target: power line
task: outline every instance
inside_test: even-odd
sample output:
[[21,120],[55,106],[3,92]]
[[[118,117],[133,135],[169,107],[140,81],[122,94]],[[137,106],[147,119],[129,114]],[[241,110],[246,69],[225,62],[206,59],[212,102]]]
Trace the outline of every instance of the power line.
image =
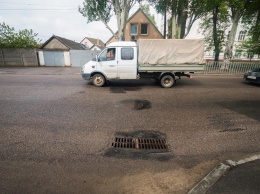
[[[71,14],[79,14],[79,12],[71,11],[49,11],[48,14],[62,14],[66,13]],[[43,14],[43,13],[39,11],[40,12],[23,12],[24,15],[31,14]],[[14,14],[14,12],[2,12],[1,11],[0,16],[2,15],[5,15]]]
[[66,10],[77,10],[74,8],[72,9],[0,9],[1,10],[23,10],[27,11],[34,10],[42,10],[46,11],[51,10],[63,10],[61,11]]
[[9,4],[13,4],[28,5],[33,6],[33,5],[48,6],[52,6],[67,7],[71,7],[71,5],[51,5],[53,4],[48,5],[44,4],[40,4],[26,3],[18,3],[4,2],[0,2],[1,3]]

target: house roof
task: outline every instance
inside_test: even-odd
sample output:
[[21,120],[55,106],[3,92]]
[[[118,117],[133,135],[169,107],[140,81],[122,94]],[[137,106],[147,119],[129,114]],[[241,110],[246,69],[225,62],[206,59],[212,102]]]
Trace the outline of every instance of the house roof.
[[102,49],[103,49],[105,44],[104,43],[102,40],[93,38],[85,37],[81,42],[85,39],[88,39],[92,44],[97,46]]
[[104,46],[102,46],[94,44],[91,48],[88,49],[90,50],[96,46],[97,47],[101,50],[105,49],[104,48]]
[[[163,36],[156,26],[154,24],[149,18],[143,11],[140,7],[131,17],[129,17],[126,23],[127,24],[140,10],[148,20],[154,27],[158,33],[162,36]],[[107,42],[108,42],[115,36],[113,36],[109,39],[108,40]],[[119,32],[117,31],[115,34],[116,34]]]
[[55,38],[56,39],[64,45],[70,50],[86,50],[81,44],[71,40],[61,37],[54,35],[46,41],[40,48],[43,49],[44,49],[44,48],[49,42]]

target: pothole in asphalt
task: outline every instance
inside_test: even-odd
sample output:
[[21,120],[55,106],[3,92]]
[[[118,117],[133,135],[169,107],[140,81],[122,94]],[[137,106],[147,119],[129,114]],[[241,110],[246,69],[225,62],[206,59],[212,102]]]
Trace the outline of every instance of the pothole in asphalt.
[[128,100],[124,100],[120,102],[125,105],[125,106],[134,110],[149,109],[151,107],[151,103],[149,101],[145,100],[130,99]]
[[173,152],[170,152],[168,144],[167,145],[166,135],[160,132],[154,131],[147,131],[139,130],[141,131],[125,132],[117,132],[112,139],[112,142],[110,142],[109,147],[105,152],[104,155],[110,157],[122,158],[137,159],[146,159],[144,160],[152,159],[162,161],[166,161],[170,160],[173,156]]

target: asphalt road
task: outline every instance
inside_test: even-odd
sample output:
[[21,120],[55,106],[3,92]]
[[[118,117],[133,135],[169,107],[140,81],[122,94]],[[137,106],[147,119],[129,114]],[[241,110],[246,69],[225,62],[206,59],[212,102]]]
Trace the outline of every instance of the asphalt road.
[[[175,87],[168,89],[161,88],[155,81],[112,81],[109,86],[100,88],[96,87],[82,79],[78,73],[49,68],[47,72],[41,73],[36,68],[21,72],[13,68],[3,70],[0,76],[0,193],[186,193],[192,187],[217,164],[223,160],[259,152],[260,148],[260,93],[259,86],[243,83],[242,76],[196,76],[192,79],[184,78],[178,81]],[[147,137],[165,138],[170,149],[166,152],[154,151],[143,151],[128,149],[113,149],[111,145],[115,136],[146,138]]]

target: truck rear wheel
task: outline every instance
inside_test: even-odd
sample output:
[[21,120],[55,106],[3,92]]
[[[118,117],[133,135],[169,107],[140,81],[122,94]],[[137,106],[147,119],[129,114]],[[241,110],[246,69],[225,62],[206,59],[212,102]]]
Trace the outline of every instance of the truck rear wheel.
[[105,84],[106,81],[103,75],[101,74],[95,74],[92,79],[92,83],[96,86],[101,87]]
[[175,82],[175,80],[173,76],[171,75],[166,75],[162,76],[162,77],[160,81],[161,86],[164,88],[169,88],[173,86]]

